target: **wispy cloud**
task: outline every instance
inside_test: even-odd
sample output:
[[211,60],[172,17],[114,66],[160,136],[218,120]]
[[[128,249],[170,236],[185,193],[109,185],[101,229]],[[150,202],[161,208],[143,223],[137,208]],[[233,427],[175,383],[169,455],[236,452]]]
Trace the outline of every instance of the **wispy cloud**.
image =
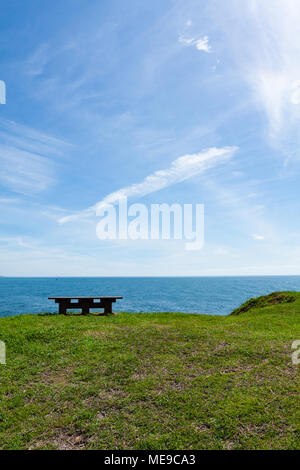
[[16,198],[0,197],[0,202],[1,206],[3,203],[3,205],[10,204],[14,204],[18,202],[19,200]]
[[[272,143],[280,146],[286,152],[290,154],[293,146],[298,148],[300,141],[298,132],[300,120],[300,66],[299,57],[300,49],[299,45],[300,35],[299,25],[300,21],[299,0],[254,0],[247,2],[241,2],[237,0],[232,0],[228,5],[221,6],[219,22],[225,33],[231,40],[229,47],[240,71],[251,88],[255,103],[264,111],[268,121],[269,136]],[[229,20],[234,16],[237,28],[229,29]]]
[[185,37],[184,35],[180,35],[178,39],[178,41],[186,46],[195,46],[197,50],[207,52],[205,53],[209,53],[213,50],[209,44],[209,39],[207,35],[202,38],[197,39],[192,37]]
[[2,142],[0,145],[0,162],[1,166],[0,183],[11,191],[23,194],[35,194],[45,189],[55,181],[55,163],[52,157],[62,156],[68,147],[68,144],[60,140],[31,128],[5,119],[0,119],[0,134]]
[[189,20],[185,22],[183,33],[179,35],[178,40],[181,43],[186,46],[192,46],[196,47],[197,50],[207,52],[205,53],[209,53],[213,50],[209,43],[209,37],[206,35],[202,37],[199,37],[197,33],[197,35],[193,34],[192,35],[187,32],[189,32],[192,25],[192,22],[193,21]]
[[49,58],[49,48],[47,44],[41,44],[27,60],[25,64],[25,71],[28,75],[33,76],[37,76],[43,74],[45,66],[47,65]]
[[57,138],[31,127],[9,120],[0,117],[0,131],[2,143],[9,144],[28,150],[33,150],[39,153],[55,155],[60,156],[64,154],[66,150],[72,146],[67,142]]
[[16,245],[23,248],[32,248],[31,244],[24,240],[24,237],[18,237],[14,236],[4,237],[0,236],[0,246],[1,244],[8,245]]
[[262,235],[258,234],[253,234],[252,237],[255,241],[256,240],[260,241],[265,239],[266,238]]
[[1,164],[0,183],[15,192],[26,194],[33,194],[41,191],[47,188],[54,180],[54,166],[50,159],[45,157],[12,147],[0,145],[0,160]]
[[184,181],[209,169],[210,168],[231,158],[237,149],[236,147],[226,147],[222,148],[212,148],[196,154],[190,154],[182,156],[173,161],[170,167],[166,169],[157,171],[147,176],[142,182],[128,186],[109,194],[96,204],[81,212],[76,214],[61,218],[58,222],[62,223],[79,218],[82,216],[88,216],[94,214],[99,208],[108,204],[113,204],[125,197],[140,197],[154,192],[177,183]]

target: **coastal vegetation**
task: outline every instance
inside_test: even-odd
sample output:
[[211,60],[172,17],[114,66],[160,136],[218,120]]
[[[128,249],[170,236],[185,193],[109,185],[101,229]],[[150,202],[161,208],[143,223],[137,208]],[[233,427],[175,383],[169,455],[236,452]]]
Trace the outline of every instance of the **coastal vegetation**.
[[300,449],[299,422],[299,365],[292,363],[292,343],[300,337],[300,293],[285,292],[250,300],[229,316],[215,316],[173,313],[122,313],[110,316],[85,316],[48,314],[15,316],[0,319],[0,340],[6,344],[6,365],[0,363],[0,449]]

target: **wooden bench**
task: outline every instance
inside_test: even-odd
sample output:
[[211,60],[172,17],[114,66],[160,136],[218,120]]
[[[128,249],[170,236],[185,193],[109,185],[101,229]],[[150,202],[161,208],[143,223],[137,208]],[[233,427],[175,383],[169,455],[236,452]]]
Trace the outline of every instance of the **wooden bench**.
[[[59,313],[66,315],[67,309],[82,309],[82,314],[89,314],[90,308],[104,308],[104,315],[113,314],[112,309],[112,303],[118,299],[122,299],[124,297],[118,296],[114,297],[50,297],[47,299],[52,299],[59,304]],[[73,299],[76,302],[72,302]]]

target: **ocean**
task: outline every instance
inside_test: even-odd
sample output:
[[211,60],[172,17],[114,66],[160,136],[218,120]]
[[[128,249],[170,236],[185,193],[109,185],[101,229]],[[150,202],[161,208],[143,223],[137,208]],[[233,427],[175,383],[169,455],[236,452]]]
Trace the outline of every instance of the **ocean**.
[[249,277],[112,277],[101,277],[35,278],[18,278],[0,277],[0,316],[4,317],[28,313],[57,312],[58,307],[53,300],[47,300],[52,296],[124,296],[112,306],[114,311],[141,312],[177,312],[222,315],[226,315],[249,298],[267,294],[276,291],[300,291],[300,276],[253,276]]

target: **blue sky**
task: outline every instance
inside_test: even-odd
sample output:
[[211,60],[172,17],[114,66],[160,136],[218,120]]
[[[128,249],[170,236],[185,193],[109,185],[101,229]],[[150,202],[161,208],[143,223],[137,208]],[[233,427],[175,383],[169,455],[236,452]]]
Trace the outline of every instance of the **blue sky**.
[[[175,275],[251,275],[300,274],[299,174],[300,116],[300,6],[298,0],[217,0],[213,2],[198,0],[141,2],[136,0],[58,0],[54,2],[31,0],[2,0],[0,11],[0,79],[6,83],[6,105],[0,104],[0,275],[20,276]],[[85,210],[126,187],[132,203],[205,204],[205,245],[201,251],[185,251],[183,241],[148,240],[102,241],[96,237],[97,217]],[[202,155],[214,148],[221,150],[232,149],[228,158],[213,159],[204,171],[195,171],[190,167],[191,155]],[[166,172],[180,156],[184,163],[176,178],[166,181]],[[153,174],[160,175],[161,181],[144,191],[144,185]]]

